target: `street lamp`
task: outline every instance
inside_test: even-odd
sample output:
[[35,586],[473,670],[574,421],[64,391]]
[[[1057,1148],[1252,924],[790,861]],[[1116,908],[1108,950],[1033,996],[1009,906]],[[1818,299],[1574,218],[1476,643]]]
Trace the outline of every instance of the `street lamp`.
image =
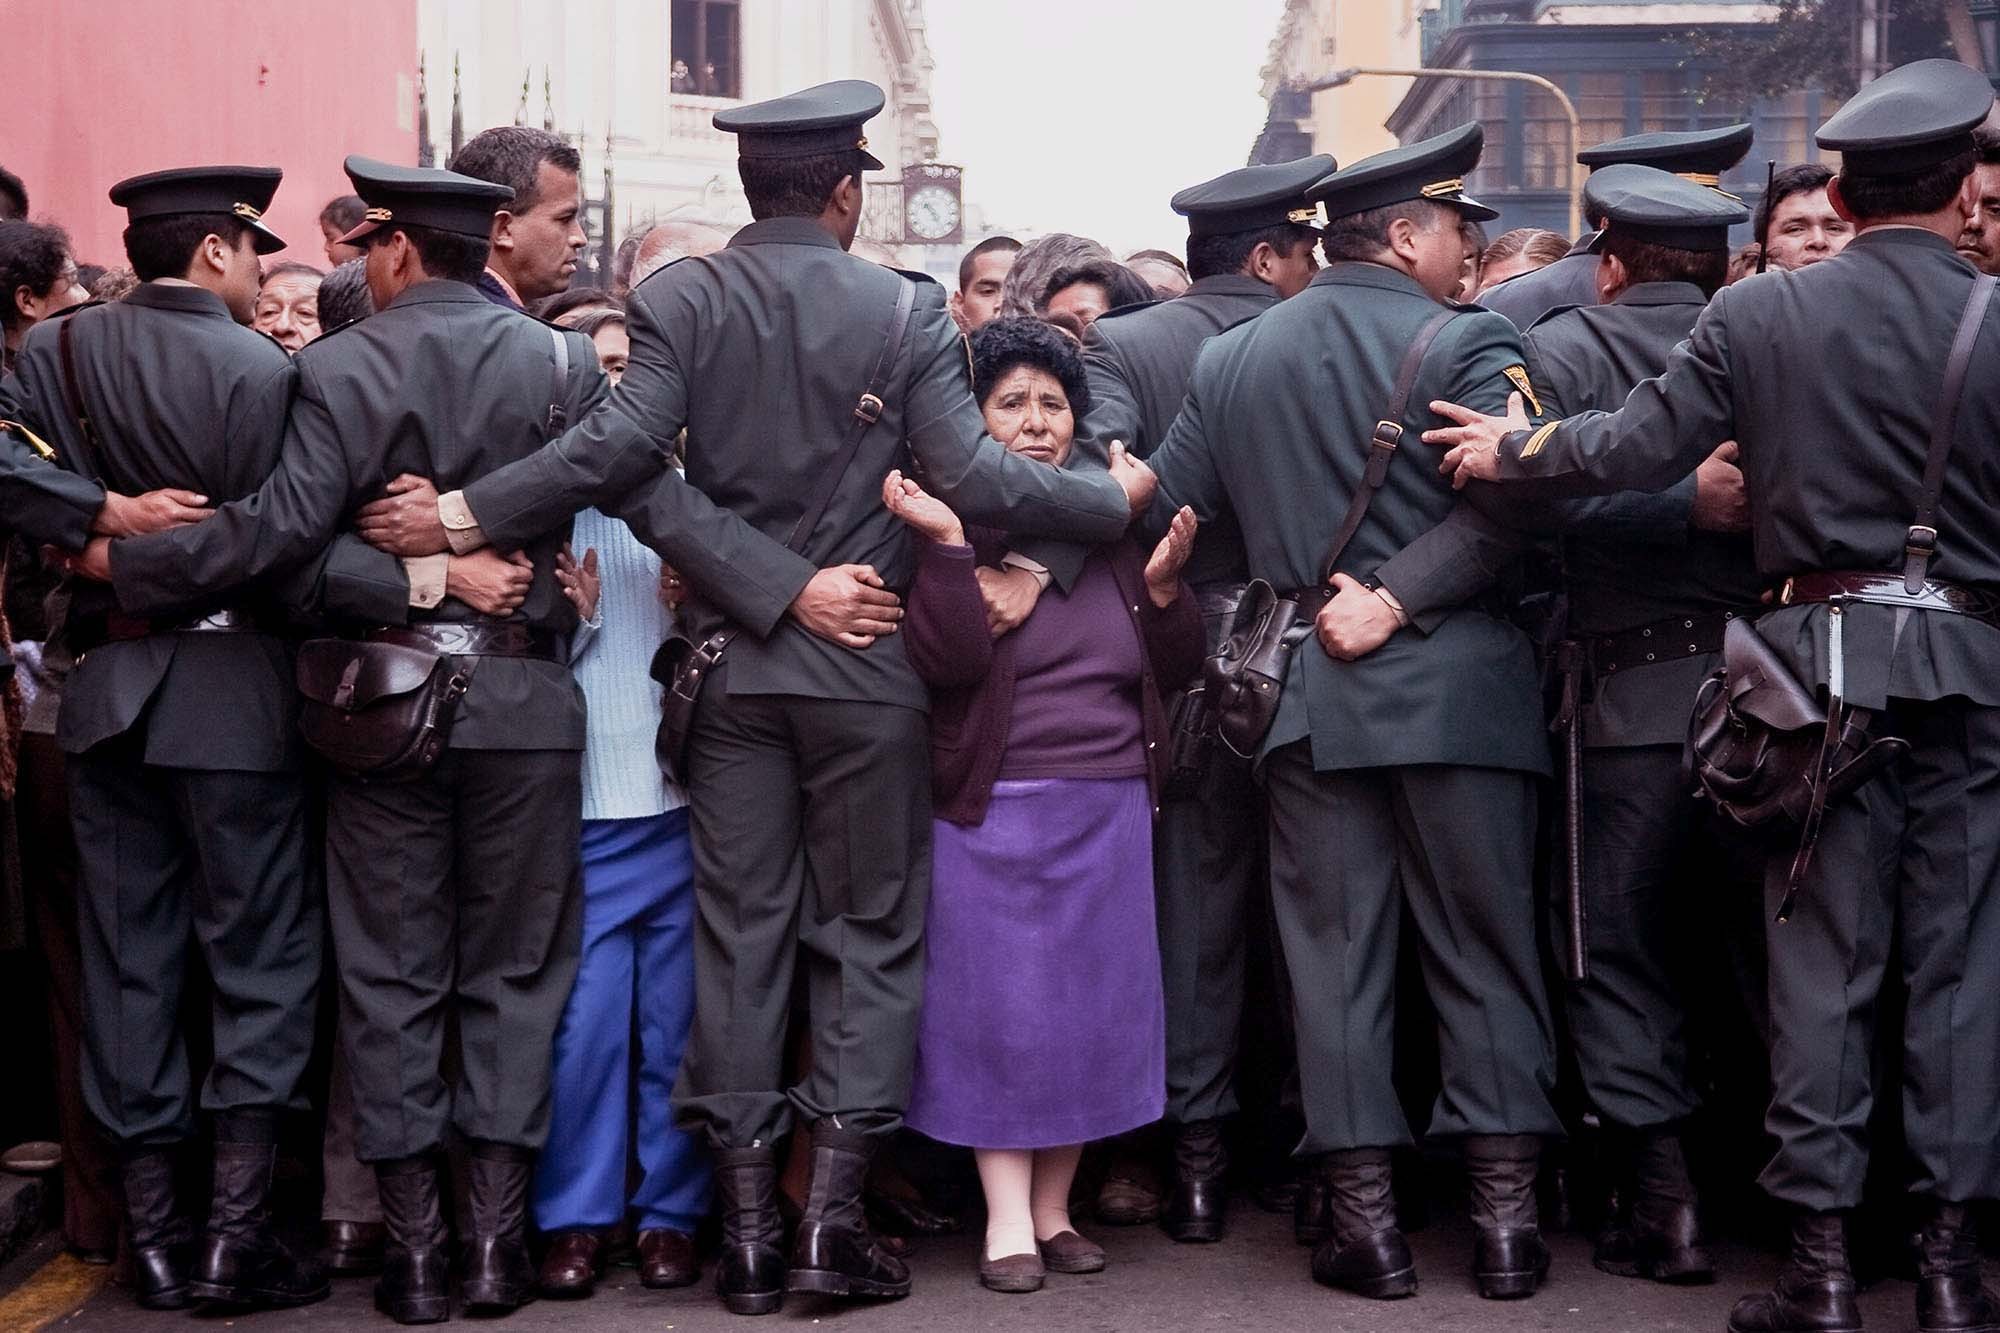
[[1299,87],[1308,94],[1344,86],[1357,77],[1370,76],[1422,78],[1428,77],[1519,82],[1535,85],[1554,97],[1565,114],[1569,127],[1568,194],[1570,235],[1581,234],[1581,181],[1576,156],[1580,149],[1580,119],[1572,102],[1560,87],[1544,77],[1524,72],[1480,69],[1426,68],[1347,67],[1305,82]]

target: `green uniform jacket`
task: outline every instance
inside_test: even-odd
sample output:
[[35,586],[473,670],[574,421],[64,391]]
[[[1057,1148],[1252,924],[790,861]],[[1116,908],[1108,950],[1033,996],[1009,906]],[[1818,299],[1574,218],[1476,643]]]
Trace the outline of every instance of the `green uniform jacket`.
[[[221,298],[196,286],[148,282],[117,303],[81,307],[32,328],[17,363],[17,393],[23,413],[69,468],[92,456],[102,483],[126,495],[169,486],[190,489],[218,502],[252,493],[277,463],[295,380],[293,362],[275,342],[236,323]],[[56,736],[67,753],[82,753],[145,722],[145,761],[167,767],[284,772],[300,760],[291,654],[279,634],[235,633],[162,634],[92,647],[78,657],[64,689]],[[71,636],[90,636],[115,607],[109,587],[74,579],[66,625]],[[87,450],[64,397],[58,335],[69,323],[80,395],[94,428],[95,449]],[[217,594],[179,598],[174,609],[183,620],[231,604],[258,611],[276,626],[280,610],[266,598],[233,599]]]
[[[1203,523],[1232,512],[1242,523],[1249,573],[1281,590],[1313,585],[1363,468],[1375,422],[1387,407],[1400,358],[1439,306],[1413,279],[1382,265],[1343,262],[1321,272],[1304,292],[1212,340],[1201,351],[1186,402],[1152,461],[1160,476],[1158,508],[1188,504]],[[1528,642],[1520,630],[1469,605],[1443,615],[1428,635],[1408,628],[1359,662],[1336,662],[1310,638],[1298,647],[1265,752],[1308,736],[1319,771],[1390,765],[1443,764],[1548,772],[1548,748],[1539,716],[1535,670]],[[1524,365],[1519,335],[1502,317],[1468,309],[1440,331],[1416,380],[1404,426],[1408,443],[1437,422],[1426,405],[1438,397],[1503,406],[1513,385],[1504,372]],[[1437,471],[1435,451],[1406,443],[1338,567],[1360,579],[1445,516],[1454,502],[1450,485]]]
[[[966,347],[948,314],[942,288],[925,279],[888,379],[885,406],[800,556],[783,546],[823,470],[842,447],[857,402],[876,364],[904,276],[846,253],[816,222],[790,216],[751,223],[719,254],[669,265],[635,289],[630,300],[631,359],[605,407],[547,448],[466,488],[465,500],[488,539],[503,549],[560,524],[588,504],[622,518],[687,579],[697,598],[682,614],[691,632],[702,636],[729,620],[745,631],[728,650],[727,691],[928,706],[928,695],[893,635],[860,652],[820,640],[784,615],[817,568],[850,563],[872,564],[892,588],[906,589],[915,570],[910,533],[882,504],[881,485],[890,469],[919,467],[923,484],[970,522],[1092,543],[1118,538],[1130,518],[1123,492],[1105,473],[1065,473],[1008,453],[988,435],[971,391]],[[696,509],[727,517],[736,527],[720,540],[686,525]],[[681,429],[686,431],[686,482],[674,476],[667,457]]]
[[[400,472],[433,478],[440,489],[454,489],[536,449],[546,440],[556,367],[551,327],[491,303],[469,284],[439,280],[412,286],[380,311],[309,344],[296,358],[298,389],[283,435],[283,455],[259,489],[199,524],[112,544],[113,580],[122,605],[148,613],[305,565],[318,584],[312,600],[331,618],[356,626],[480,618],[470,607],[449,597],[433,609],[414,610],[402,563],[338,531],[349,515]],[[483,658],[456,715],[449,743],[456,749],[582,749],[584,701],[567,667],[546,659]],[[504,550],[523,549],[535,565],[529,595],[512,619],[565,637],[575,628],[575,612],[554,578],[555,557],[568,533],[567,522]],[[608,387],[588,338],[565,330],[568,358],[560,404],[574,420],[601,401]]]
[[1478,299],[1481,306],[1507,317],[1525,332],[1550,313],[1558,309],[1596,304],[1597,256],[1582,249],[1583,242],[1579,242],[1563,258],[1499,284]]
[[[1768,588],[1797,573],[1819,570],[1900,571],[1948,350],[1976,274],[1942,237],[1914,227],[1864,230],[1838,257],[1800,270],[1755,276],[1719,292],[1659,377],[1640,384],[1616,413],[1588,412],[1507,441],[1501,449],[1502,477],[1542,494],[1563,495],[1665,487],[1690,472],[1719,440],[1737,439],[1750,503],[1756,567]],[[1890,696],[1916,700],[1963,696],[1983,705],[2000,705],[2000,633],[1969,617],[1858,606],[1846,618],[1846,697],[1857,706],[1878,707]],[[1931,576],[2000,595],[2000,452],[2000,379],[1975,373],[1968,380],[1940,508],[1940,545]],[[1759,629],[1807,680],[1827,681],[1826,610],[1820,605],[1777,610],[1759,620]],[[1988,314],[1973,365],[1988,365],[2000,346],[2000,302]]]

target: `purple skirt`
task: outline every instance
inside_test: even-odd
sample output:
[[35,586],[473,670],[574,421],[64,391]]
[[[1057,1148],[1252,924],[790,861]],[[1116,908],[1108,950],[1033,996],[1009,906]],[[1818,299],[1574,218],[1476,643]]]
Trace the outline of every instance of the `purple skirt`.
[[926,931],[926,970],[908,1125],[939,1141],[982,1148],[1028,1149],[1061,1146],[1108,1137],[1158,1119],[1164,1111],[1164,1010],[1152,875],[1151,812],[1146,779],[998,781],[982,825],[935,824],[933,880]]

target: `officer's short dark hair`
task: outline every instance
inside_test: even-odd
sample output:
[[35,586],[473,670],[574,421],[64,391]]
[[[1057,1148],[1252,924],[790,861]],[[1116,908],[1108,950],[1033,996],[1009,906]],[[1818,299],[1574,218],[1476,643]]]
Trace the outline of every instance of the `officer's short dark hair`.
[[1760,245],[1766,240],[1772,214],[1779,203],[1788,198],[1824,189],[1835,173],[1821,163],[1801,163],[1786,167],[1772,175],[1769,188],[1753,212],[1753,235]]
[[342,263],[330,271],[322,281],[317,298],[317,309],[322,330],[327,332],[373,313],[372,295],[366,283],[365,260],[357,258]]
[[123,240],[128,260],[136,277],[142,282],[163,278],[184,278],[204,238],[214,234],[233,250],[248,229],[247,224],[228,213],[206,214],[167,214],[133,221],[124,229]]
[[831,153],[787,158],[738,157],[738,170],[753,219],[760,220],[788,216],[817,218],[824,212],[840,180],[852,175],[859,182],[864,175],[857,150],[843,150]]
[[990,237],[967,250],[961,258],[958,268],[958,289],[962,292],[972,282],[974,268],[978,259],[988,254],[998,252],[1018,252],[1023,248],[1022,243],[1013,237],[1003,235]]
[[577,149],[557,134],[545,130],[522,126],[504,126],[485,130],[464,143],[450,158],[448,170],[509,187],[515,194],[504,210],[517,214],[528,212],[539,202],[539,171],[545,162],[571,174],[581,174],[581,158]]
[[1373,260],[1390,245],[1389,230],[1397,219],[1407,219],[1426,230],[1439,225],[1449,225],[1456,236],[1460,219],[1455,210],[1427,200],[1413,199],[1333,219],[1326,225],[1321,234],[1322,248],[1329,263]]
[[1727,279],[1730,256],[1726,249],[1696,252],[1664,246],[1620,232],[1614,227],[1604,238],[1602,253],[1615,255],[1627,270],[1628,285],[1659,282],[1689,282],[1699,287],[1711,298]]
[[1319,237],[1314,229],[1293,223],[1280,223],[1263,229],[1190,238],[1187,245],[1187,271],[1192,279],[1240,273],[1259,244],[1267,243],[1283,257],[1290,259],[1300,246],[1310,247]]
[[0,219],[24,219],[28,213],[29,201],[25,186],[21,178],[0,166]]
[[1079,344],[1064,333],[1036,318],[1010,317],[990,321],[970,337],[974,395],[982,406],[1001,380],[1016,367],[1028,366],[1051,374],[1062,385],[1075,419],[1081,420],[1089,411],[1090,399]]
[[1944,161],[1914,173],[1892,176],[1858,176],[1843,168],[1838,177],[1841,198],[1854,216],[1863,220],[1938,212],[1949,204],[1979,160],[1976,148],[1968,147]]
[[61,277],[71,254],[70,239],[59,227],[16,219],[0,220],[0,329],[14,329],[22,318],[14,296],[24,286],[37,296],[46,295]]
[[360,224],[366,213],[366,203],[356,194],[347,194],[334,197],[324,205],[317,219],[322,228],[332,230],[337,235],[344,234]]
[[2000,129],[1985,123],[1973,129],[1974,146],[1980,165],[2000,165]]
[[1107,309],[1117,309],[1127,305],[1151,302],[1158,298],[1151,286],[1125,266],[1114,261],[1093,260],[1059,269],[1052,275],[1042,291],[1036,308],[1043,309],[1064,289],[1079,283],[1089,283],[1099,286],[1107,293]]
[[490,244],[488,240],[418,225],[398,225],[379,228],[364,239],[369,248],[386,243],[397,231],[406,235],[417,254],[427,277],[434,279],[447,279],[471,284],[477,282],[485,267],[490,253]]

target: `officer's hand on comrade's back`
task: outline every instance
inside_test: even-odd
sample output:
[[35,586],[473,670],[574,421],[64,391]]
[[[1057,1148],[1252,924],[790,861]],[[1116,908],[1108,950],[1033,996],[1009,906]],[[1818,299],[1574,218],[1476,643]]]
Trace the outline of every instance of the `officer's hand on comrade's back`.
[[534,571],[532,561],[521,551],[502,557],[487,547],[467,555],[450,555],[447,566],[446,593],[485,615],[500,616],[511,614],[522,605],[532,584]]
[[1319,612],[1315,622],[1316,637],[1329,656],[1342,661],[1355,660],[1381,647],[1403,623],[1394,608],[1373,590],[1343,572],[1332,576],[1336,594]]
[[1431,411],[1456,425],[1424,431],[1422,438],[1426,443],[1450,447],[1439,468],[1441,474],[1451,478],[1454,489],[1462,489],[1469,480],[1497,480],[1500,444],[1509,434],[1530,429],[1532,423],[1526,414],[1522,394],[1515,392],[1509,394],[1507,415],[1490,416],[1451,402],[1435,400],[1429,404]]
[[371,545],[391,555],[408,558],[440,554],[449,549],[446,533],[438,512],[438,494],[430,479],[402,473],[387,484],[381,497],[361,507],[355,514],[356,533]]
[[879,637],[894,633],[903,614],[899,598],[888,589],[872,565],[850,564],[819,570],[790,606],[788,613],[812,634],[850,648],[868,648]]
[[213,514],[206,496],[175,487],[145,492],[135,498],[107,490],[104,502],[93,519],[92,532],[98,536],[115,537],[146,535],[201,521]]
[[1750,517],[1743,476],[1737,464],[1738,445],[1732,441],[1723,444],[1697,468],[1695,475],[1696,488],[1689,521],[1692,527],[1704,531],[1724,533],[1740,533],[1749,531]]
[[1122,441],[1113,441],[1109,447],[1110,474],[1125,492],[1132,518],[1136,518],[1145,512],[1150,505],[1157,486],[1157,477],[1147,464],[1130,456]]

